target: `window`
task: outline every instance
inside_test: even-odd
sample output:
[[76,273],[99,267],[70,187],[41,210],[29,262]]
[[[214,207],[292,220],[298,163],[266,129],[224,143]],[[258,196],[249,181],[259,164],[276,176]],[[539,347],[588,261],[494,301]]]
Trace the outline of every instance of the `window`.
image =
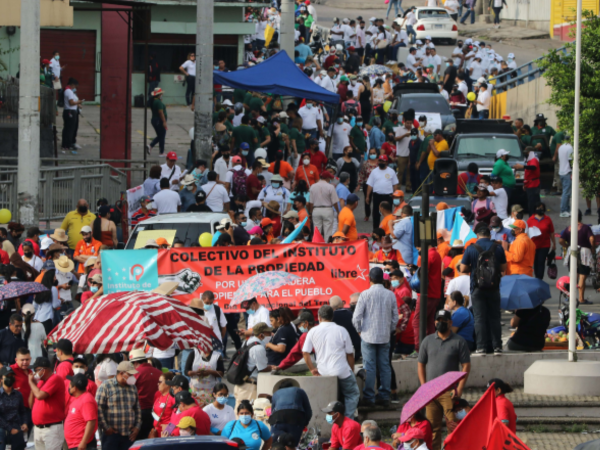
[[[195,52],[195,45],[187,44],[148,44],[148,55],[154,55],[161,69],[161,73],[180,73],[179,68],[187,59],[187,54]],[[213,49],[213,54],[214,60],[224,60],[228,68],[233,71],[237,66],[237,61],[238,47],[234,45],[215,45]],[[145,44],[141,43],[134,43],[133,54],[133,72],[144,72],[145,54]]]
[[418,112],[437,113],[444,115],[448,115],[452,114],[447,101],[440,95],[431,94],[433,95],[413,96],[410,97],[406,96],[401,96],[399,111],[405,111],[412,108],[414,110]]
[[521,158],[521,149],[517,138],[499,137],[491,136],[489,137],[461,137],[459,141],[456,155],[458,157],[462,156],[479,158],[494,159],[497,151],[501,149],[505,149],[509,152],[511,157]]
[[444,10],[436,9],[427,9],[423,10],[418,11],[418,19],[440,18],[449,18],[449,17],[448,13]]

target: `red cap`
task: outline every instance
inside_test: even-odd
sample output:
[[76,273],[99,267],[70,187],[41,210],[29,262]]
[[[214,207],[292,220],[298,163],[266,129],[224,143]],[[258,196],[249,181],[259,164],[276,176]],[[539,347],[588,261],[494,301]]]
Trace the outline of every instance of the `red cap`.
[[351,46],[347,47],[347,50],[352,51],[356,50],[355,49],[355,47],[354,46]]
[[406,442],[414,440],[414,439],[425,440],[425,436],[424,431],[417,427],[411,427],[404,435],[399,438],[400,443],[401,442]]
[[329,171],[325,170],[320,174],[320,178],[323,179],[333,179],[334,177]]
[[260,223],[261,227],[265,227],[273,224],[272,220],[268,218],[263,218]]
[[388,157],[385,155],[380,155],[378,158],[378,160],[388,162]]
[[170,160],[177,160],[178,158],[176,152],[170,151],[172,152],[168,152],[166,158]]
[[232,164],[242,163],[240,162],[242,162],[242,158],[241,157],[236,155],[232,157]]
[[43,59],[42,62],[42,64],[50,64],[50,61],[47,59]]

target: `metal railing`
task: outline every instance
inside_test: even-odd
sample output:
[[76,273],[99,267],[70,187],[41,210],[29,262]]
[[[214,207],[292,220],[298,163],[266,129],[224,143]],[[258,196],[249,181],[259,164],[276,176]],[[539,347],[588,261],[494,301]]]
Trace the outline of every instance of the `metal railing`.
[[[127,174],[107,164],[85,166],[45,167],[40,168],[38,201],[40,221],[62,220],[67,213],[73,210],[79,199],[84,198],[92,203],[101,198],[106,198],[111,205],[120,198],[121,192],[127,190]],[[16,167],[0,166],[0,209],[5,208],[10,210],[14,214],[18,211],[17,198],[18,172]]]
[[[0,124],[18,126],[19,108],[19,80],[15,78],[11,78],[7,80],[0,80]],[[43,127],[50,127],[55,124],[56,116],[55,90],[46,86],[40,86],[40,125]]]
[[[540,77],[543,71],[538,65],[543,57],[540,57],[503,74],[489,80],[490,82],[494,80],[496,81],[494,88],[495,92],[498,93],[504,92],[517,86],[534,80]],[[566,47],[562,47],[556,50],[562,52],[566,55],[569,49]]]

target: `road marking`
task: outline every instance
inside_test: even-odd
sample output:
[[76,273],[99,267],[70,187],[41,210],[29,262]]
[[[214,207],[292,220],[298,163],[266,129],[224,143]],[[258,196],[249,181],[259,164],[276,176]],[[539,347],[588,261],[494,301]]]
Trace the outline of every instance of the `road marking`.
[[[140,130],[136,130],[140,135],[144,136],[143,132]],[[148,139],[147,135],[146,138],[147,139]]]

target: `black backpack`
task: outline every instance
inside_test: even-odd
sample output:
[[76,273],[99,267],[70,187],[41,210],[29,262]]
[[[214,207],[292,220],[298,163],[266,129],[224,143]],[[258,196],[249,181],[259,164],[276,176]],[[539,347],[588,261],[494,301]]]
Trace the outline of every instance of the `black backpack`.
[[226,375],[226,379],[231,383],[235,385],[242,385],[246,382],[250,375],[247,365],[250,349],[257,345],[261,345],[260,342],[254,342],[249,345],[246,343],[236,351],[236,353],[227,370]]
[[499,289],[501,274],[498,269],[498,265],[495,254],[495,250],[498,244],[494,242],[489,249],[485,251],[477,244],[473,244],[474,248],[478,251],[479,254],[475,271],[475,287],[486,290]]

